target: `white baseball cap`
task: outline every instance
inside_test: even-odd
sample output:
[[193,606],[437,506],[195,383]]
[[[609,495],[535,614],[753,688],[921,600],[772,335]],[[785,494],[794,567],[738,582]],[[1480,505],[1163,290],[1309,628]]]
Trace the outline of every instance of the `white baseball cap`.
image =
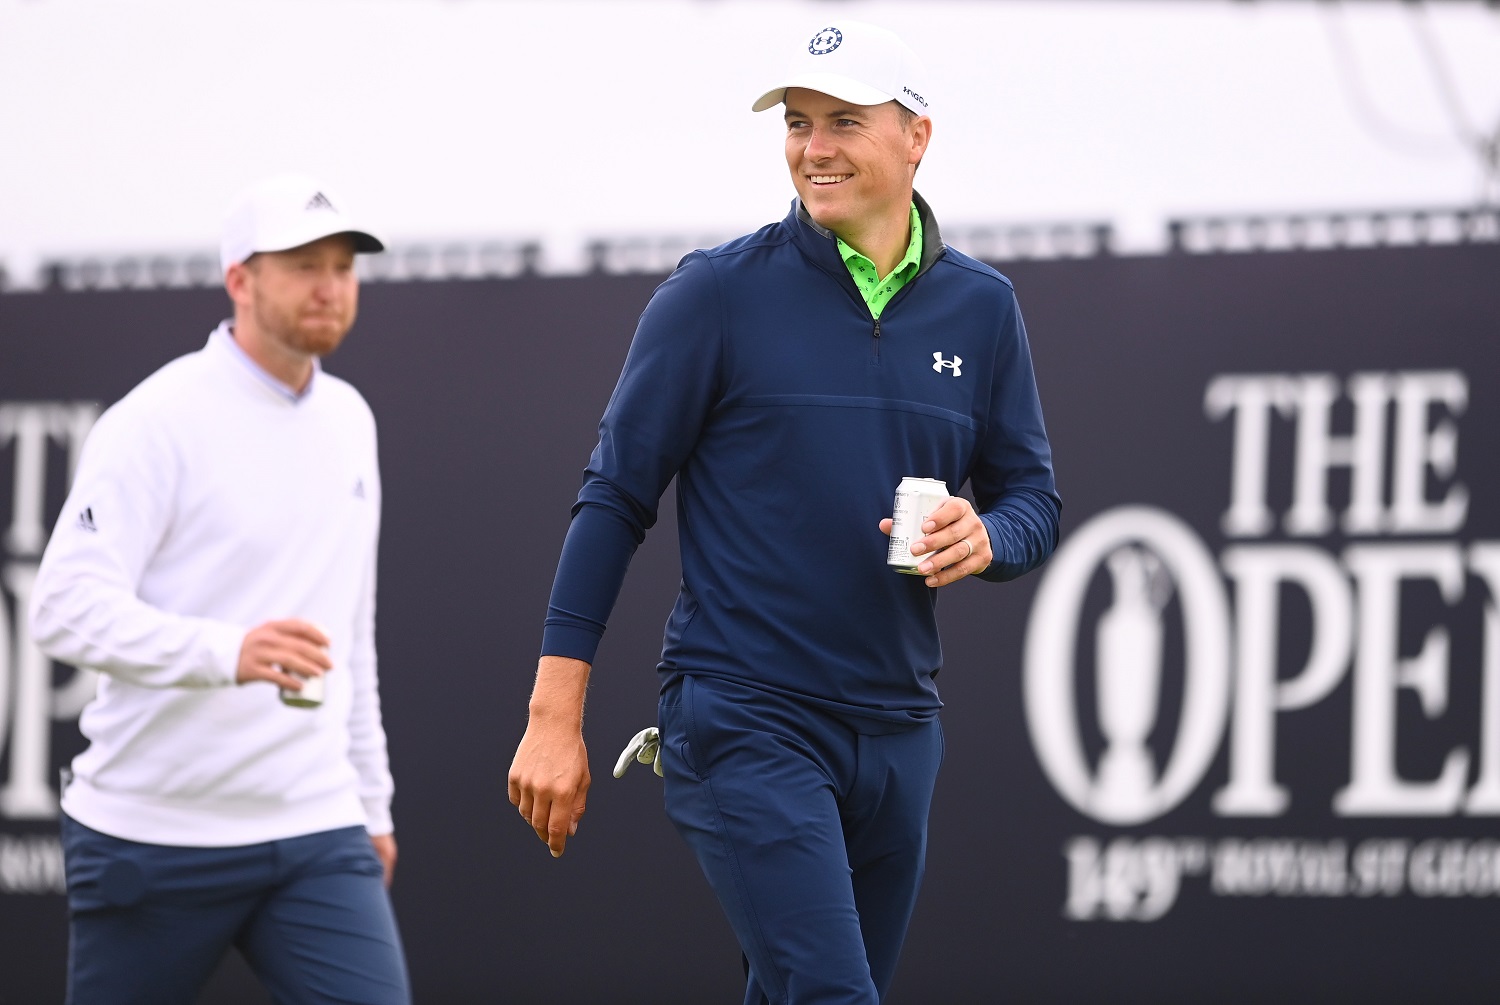
[[926,72],[921,60],[894,32],[868,23],[840,19],[816,32],[798,51],[779,84],[762,94],[751,107],[757,113],[783,102],[787,88],[800,86],[860,105],[875,105],[894,100],[919,116],[931,114],[925,88]]
[[379,239],[355,226],[331,196],[328,189],[310,178],[294,174],[283,174],[262,180],[244,191],[235,199],[224,221],[221,240],[221,266],[225,270],[257,253],[289,250],[334,234],[347,234],[354,238],[356,252],[380,252],[385,246]]

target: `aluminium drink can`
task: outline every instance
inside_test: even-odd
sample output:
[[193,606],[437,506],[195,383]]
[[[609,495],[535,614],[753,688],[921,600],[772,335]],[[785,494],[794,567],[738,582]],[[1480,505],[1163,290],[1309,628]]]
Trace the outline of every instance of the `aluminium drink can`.
[[927,556],[913,556],[910,550],[911,544],[923,536],[921,527],[926,518],[950,496],[945,482],[941,480],[908,476],[903,478],[896,491],[892,518],[893,522],[888,551],[887,564],[897,572],[912,575],[922,575],[916,568]]
[[302,681],[302,688],[299,692],[283,688],[279,690],[281,701],[288,706],[300,708],[314,708],[323,705],[325,690],[325,681],[323,676],[307,677],[283,668],[288,673]]
[[[302,683],[302,690],[279,689],[280,700],[287,706],[298,708],[316,708],[323,704],[325,696],[325,679],[322,675],[309,677],[288,669],[281,667],[283,671],[300,679]],[[326,630],[316,624],[314,625],[326,639],[328,635]]]

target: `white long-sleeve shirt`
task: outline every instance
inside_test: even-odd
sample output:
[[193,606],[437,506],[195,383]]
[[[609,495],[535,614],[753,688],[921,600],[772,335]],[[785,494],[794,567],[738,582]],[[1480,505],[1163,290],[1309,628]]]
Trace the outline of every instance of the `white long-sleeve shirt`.
[[[299,397],[256,366],[235,344],[226,322],[211,335],[205,348],[165,365],[102,415],[86,442],[71,491],[40,566],[30,613],[33,638],[53,659],[102,671],[99,690],[79,721],[90,746],[73,761],[73,779],[62,795],[63,810],[87,827],[131,841],[205,847],[255,843],[353,825],[388,834],[392,790],[377,689],[374,614],[381,493],[373,415],[354,387],[320,370]],[[322,627],[332,640],[325,701],[318,709],[288,708],[270,683],[234,684],[245,632],[268,619],[303,618]]]

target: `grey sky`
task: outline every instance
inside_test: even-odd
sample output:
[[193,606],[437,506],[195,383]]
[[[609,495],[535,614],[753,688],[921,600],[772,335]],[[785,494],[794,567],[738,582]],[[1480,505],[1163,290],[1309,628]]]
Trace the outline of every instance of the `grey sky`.
[[[1127,251],[1156,248],[1168,214],[1221,211],[1451,206],[1475,202],[1483,179],[1476,157],[1459,141],[1460,124],[1492,134],[1500,125],[1500,10],[1478,3],[1156,2],[929,0],[918,3],[704,0],[613,2],[505,0],[0,0],[0,260],[23,282],[44,255],[212,248],[223,207],[238,188],[269,172],[300,167],[326,180],[377,231],[395,239],[542,237],[552,268],[572,266],[586,236],[663,232],[727,237],[781,216],[792,194],[781,152],[779,114],[747,111],[797,43],[838,16],[856,17],[897,28],[931,66],[935,141],[917,181],[942,220],[957,224],[1090,218],[1114,221]],[[1445,103],[1434,64],[1448,73],[1456,102]]]

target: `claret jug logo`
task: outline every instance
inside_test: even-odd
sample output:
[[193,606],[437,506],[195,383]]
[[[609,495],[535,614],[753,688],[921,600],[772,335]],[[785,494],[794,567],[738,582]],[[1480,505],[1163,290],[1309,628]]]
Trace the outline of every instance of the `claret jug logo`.
[[[59,811],[55,780],[60,765],[52,744],[54,724],[75,720],[94,692],[95,673],[55,667],[32,643],[27,626],[27,611],[37,566],[87,434],[99,413],[92,402],[0,402],[0,894],[62,892],[61,851],[53,831],[39,832],[19,825],[55,820]],[[94,519],[88,511],[71,519]]]
[[[1028,623],[1024,660],[1024,710],[1037,757],[1052,787],[1079,813],[1105,827],[1145,826],[1180,806],[1198,791],[1227,743],[1228,781],[1210,794],[1208,807],[1217,818],[1282,817],[1295,797],[1297,765],[1276,765],[1277,726],[1282,716],[1324,704],[1347,679],[1348,707],[1317,712],[1346,718],[1350,739],[1326,750],[1348,773],[1323,818],[1494,817],[1500,811],[1500,542],[1463,539],[1471,501],[1458,465],[1461,422],[1469,403],[1469,381],[1457,370],[1372,373],[1220,375],[1208,381],[1204,419],[1229,426],[1232,457],[1220,530],[1230,543],[1216,556],[1205,541],[1210,534],[1165,509],[1129,504],[1099,513],[1071,534],[1043,571]],[[1441,887],[1449,895],[1500,895],[1500,842],[1347,842],[1343,839],[1154,838],[1124,833],[1111,840],[1080,836],[1067,843],[1069,917],[1149,920],[1169,910],[1184,877],[1209,876],[1214,894],[1325,896],[1416,893]],[[1434,773],[1418,774],[1397,754],[1419,721],[1444,718],[1455,673],[1480,683],[1478,708],[1456,710],[1449,727],[1465,729],[1464,742],[1449,742]],[[1306,645],[1281,646],[1285,604],[1306,610]],[[1454,650],[1479,654],[1476,665],[1455,665]],[[1348,496],[1334,506],[1335,471]],[[1411,598],[1435,596],[1440,615]],[[1284,651],[1306,653],[1288,667]]]

